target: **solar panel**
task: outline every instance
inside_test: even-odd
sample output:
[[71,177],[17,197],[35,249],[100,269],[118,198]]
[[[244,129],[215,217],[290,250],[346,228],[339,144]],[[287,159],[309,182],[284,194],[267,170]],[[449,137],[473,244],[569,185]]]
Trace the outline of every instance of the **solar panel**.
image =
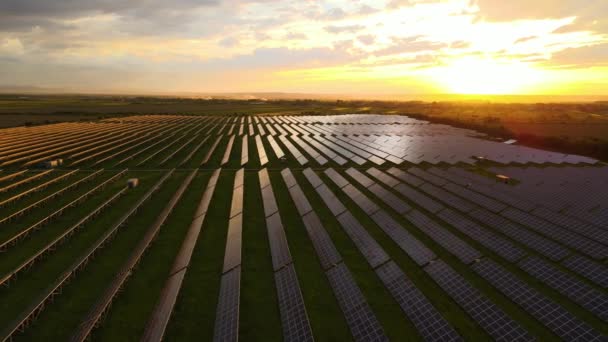
[[453,195],[447,191],[443,189],[429,183],[426,183],[419,187],[419,189],[432,196],[449,206],[463,212],[468,212],[475,208],[468,202],[458,197]]
[[487,196],[508,204],[514,207],[524,211],[528,212],[534,209],[536,205],[532,203],[513,196],[499,189],[492,187],[480,184],[472,184],[469,188],[473,190],[481,193]]
[[430,237],[437,243],[454,255],[461,261],[466,264],[468,264],[481,257],[481,253],[467,243],[456,236],[417,210],[414,210],[406,215],[406,218],[414,225]]
[[342,189],[346,195],[358,205],[366,214],[371,215],[380,209],[375,203],[374,203],[366,196],[353,186],[350,184]]
[[332,267],[341,261],[342,259],[331,239],[315,212],[310,212],[302,217],[303,221],[323,269],[326,270]]
[[264,168],[258,172],[259,179],[260,185],[261,190],[271,184],[268,172],[266,168]]
[[226,164],[229,160],[229,159],[232,149],[235,137],[233,134],[232,137],[231,135],[227,144],[227,147],[222,159],[221,164],[222,165]]
[[417,176],[433,184],[438,186],[442,186],[446,184],[447,180],[427,172],[425,170],[418,168],[414,167],[407,170],[408,172]]
[[395,195],[378,184],[375,184],[369,187],[370,191],[387,205],[400,214],[408,213],[412,208],[402,200]]
[[294,203],[297,209],[301,216],[306,214],[311,211],[312,211],[312,207],[299,186],[297,184],[289,189],[289,192]]
[[317,188],[318,186],[323,184],[322,180],[320,178],[311,168],[308,168],[302,171],[304,175],[314,188]]
[[240,214],[230,219],[229,224],[226,245],[224,259],[223,274],[241,264],[241,256],[242,234],[242,214]]
[[424,265],[436,257],[434,253],[390,216],[382,210],[380,210],[371,216],[375,223],[411,258],[419,265]]
[[472,266],[475,271],[482,277],[488,281],[507,297],[519,305],[562,339],[573,341],[571,340],[589,341],[602,339],[602,335],[587,324],[583,322],[559,305],[529,286],[498,264],[486,258]]
[[449,183],[444,186],[444,188],[453,193],[458,195],[463,198],[468,200],[493,212],[499,212],[505,209],[507,206],[504,204],[486,196],[473,191],[467,189],[463,187],[452,183]]
[[[266,165],[264,164],[268,163],[268,158],[262,142],[261,136],[256,134],[255,139],[256,145],[261,166]],[[250,129],[252,132],[252,127],[250,124]]]
[[240,186],[244,185],[244,169],[240,169],[236,172],[235,176],[235,180],[234,183],[233,188],[236,188]]
[[316,188],[317,193],[318,193],[326,205],[330,210],[335,217],[346,211],[346,209],[342,203],[326,185],[323,184]]
[[579,255],[573,255],[562,261],[562,265],[574,272],[590,280],[596,284],[604,288],[608,288],[608,267],[600,263]]
[[522,228],[500,216],[484,209],[479,208],[467,214],[476,219],[484,224],[497,230],[528,247],[544,255],[553,260],[561,260],[570,253],[567,250],[558,244],[539,235]]
[[333,169],[329,168],[324,171],[324,172],[333,182],[341,188],[342,188],[350,183],[341,175]]
[[393,188],[397,191],[412,202],[415,203],[426,210],[432,213],[436,213],[444,208],[444,206],[438,202],[405,184],[402,183]]
[[604,321],[608,320],[608,296],[570,275],[562,271],[556,267],[544,261],[537,257],[530,257],[523,260],[518,263],[519,267],[528,273],[559,292],[597,316]]
[[369,169],[366,172],[383,183],[390,187],[393,187],[399,184],[400,182],[396,179],[381,171],[373,167]]
[[533,214],[557,225],[564,227],[569,230],[588,237],[604,244],[608,246],[608,231],[602,229],[573,218],[550,210],[542,207],[533,210]]
[[309,322],[297,277],[293,264],[285,267],[275,273],[275,283],[277,290],[277,295],[283,330],[283,336],[285,341],[301,342],[314,341],[312,330]]
[[440,260],[431,263],[425,267],[425,270],[443,290],[461,306],[494,340],[501,341],[530,341],[535,339],[527,333],[527,331],[511,318],[460,275],[444,262]]
[[580,252],[597,259],[602,259],[608,256],[608,247],[604,246],[589,239],[565,230],[530,214],[514,208],[508,208],[500,214],[533,230],[535,230]]
[[341,263],[326,272],[327,277],[337,299],[355,341],[388,341],[383,329],[368,304],[348,269],[344,263]]
[[220,290],[216,312],[214,332],[214,341],[219,342],[232,342],[238,340],[239,318],[240,279],[241,267],[237,267],[222,276],[220,286]]
[[272,187],[271,186],[267,186],[261,190],[262,194],[263,204],[264,209],[265,217],[267,217],[277,212],[278,211],[278,207],[275,198]]
[[301,152],[288,140],[286,136],[282,135],[278,137],[283,143],[288,150],[292,155],[300,164],[300,165],[304,165],[308,162],[307,158],[303,156]]
[[462,339],[450,324],[443,318],[439,312],[428,300],[424,295],[401,270],[393,261],[389,262],[377,268],[376,273],[407,316],[414,325],[422,338],[426,341],[461,341]]
[[384,164],[385,161],[381,158],[372,155],[367,159],[377,165],[381,165]]
[[412,186],[417,187],[424,183],[424,181],[419,178],[412,175],[394,167],[393,167],[387,170],[388,174],[389,173]]
[[360,184],[367,188],[375,183],[368,177],[359,171],[353,168],[348,168],[345,172],[353,178]]
[[337,218],[342,227],[366,259],[373,269],[389,260],[389,257],[384,250],[359,222],[350,212],[345,212],[338,216]]
[[286,168],[281,171],[281,174],[285,183],[288,188],[290,188],[297,184],[296,180],[291,171],[291,170]]
[[288,244],[285,234],[284,228],[281,221],[279,213],[278,212],[266,219],[270,248],[273,266],[273,269],[276,271],[282,267],[292,262]]
[[271,146],[271,147],[275,154],[278,159],[280,159],[285,156],[285,154],[276,141],[272,135],[267,136],[267,139]]
[[437,216],[463,233],[499,255],[512,262],[517,261],[525,255],[525,252],[507,240],[491,232],[470,220],[450,209],[445,209],[438,214]]
[[299,137],[292,135],[291,137],[293,141],[294,141],[307,153],[321,165],[327,164],[328,160],[320,154],[309,145],[301,139]]
[[243,198],[244,188],[243,186],[239,186],[233,189],[233,195],[232,199],[230,216],[231,218],[241,213],[242,213],[243,207]]
[[241,161],[241,165],[247,164],[249,159],[248,148],[248,139],[247,135],[244,135],[242,140],[242,144]]

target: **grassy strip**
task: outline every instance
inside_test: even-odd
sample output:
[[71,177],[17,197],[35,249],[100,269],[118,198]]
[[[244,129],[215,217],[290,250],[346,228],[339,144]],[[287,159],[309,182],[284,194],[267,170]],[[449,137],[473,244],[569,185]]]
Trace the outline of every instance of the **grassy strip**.
[[186,340],[195,336],[202,341],[208,341],[212,339],[215,319],[215,314],[220,281],[231,201],[234,172],[222,172],[219,177],[215,192],[212,199],[210,210],[207,214],[196,246],[178,298],[174,308],[174,312],[168,325],[165,335],[167,341],[174,341]]
[[274,275],[266,229],[262,200],[257,171],[245,172],[243,236],[241,295],[241,303],[239,334],[239,339],[245,341],[279,341],[282,337],[281,323],[277,297],[274,282]]
[[210,174],[199,173],[193,180],[188,188],[149,249],[144,256],[136,271],[128,281],[121,293],[112,304],[112,308],[100,329],[94,332],[95,339],[112,341],[124,339],[133,340],[139,339],[143,333],[145,325],[157,301],[176,254],[177,254],[187,230],[192,220],[196,206]]

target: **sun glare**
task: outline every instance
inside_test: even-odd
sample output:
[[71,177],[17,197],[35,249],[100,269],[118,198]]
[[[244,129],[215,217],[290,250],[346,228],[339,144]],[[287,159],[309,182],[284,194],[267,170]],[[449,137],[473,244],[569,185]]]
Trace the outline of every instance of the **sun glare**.
[[472,58],[452,60],[444,66],[438,67],[430,70],[431,76],[445,92],[461,94],[508,94],[523,93],[533,91],[535,86],[542,82],[542,72],[528,64],[515,61],[502,61],[490,59]]

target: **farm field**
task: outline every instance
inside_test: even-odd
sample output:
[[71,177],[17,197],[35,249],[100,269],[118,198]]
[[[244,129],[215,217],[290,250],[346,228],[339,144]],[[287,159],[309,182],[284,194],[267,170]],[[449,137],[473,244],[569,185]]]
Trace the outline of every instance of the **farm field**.
[[433,123],[402,115],[347,114],[341,115],[285,115],[298,110],[277,108],[235,115],[208,114],[130,115],[0,130],[0,340],[102,341],[135,340],[271,341],[538,340],[602,341],[608,334],[608,165],[589,157],[502,143],[474,130]]

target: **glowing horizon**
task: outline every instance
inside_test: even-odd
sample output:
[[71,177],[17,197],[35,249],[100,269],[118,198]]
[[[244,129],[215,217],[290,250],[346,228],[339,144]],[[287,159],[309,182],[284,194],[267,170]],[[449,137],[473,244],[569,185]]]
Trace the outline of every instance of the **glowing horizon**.
[[0,3],[0,86],[38,86],[82,91],[135,92],[272,92],[442,94],[608,95],[608,1],[540,0],[536,2],[488,0],[285,1],[239,0],[181,0],[169,3],[155,0],[143,4],[137,1],[71,2],[64,0],[51,0],[41,3],[34,0],[8,0]]

